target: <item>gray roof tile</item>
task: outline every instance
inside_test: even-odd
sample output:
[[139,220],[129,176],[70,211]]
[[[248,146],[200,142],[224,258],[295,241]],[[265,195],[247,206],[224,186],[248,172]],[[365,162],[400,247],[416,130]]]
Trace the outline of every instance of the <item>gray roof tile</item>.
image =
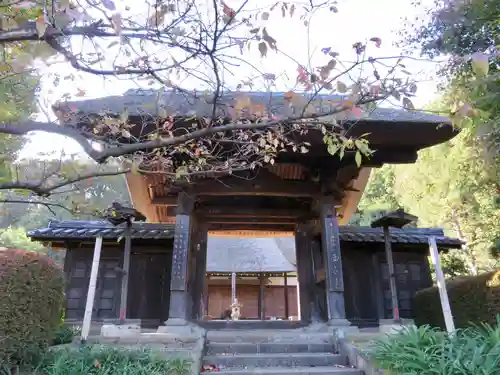
[[[121,114],[126,108],[129,115],[138,116],[150,116],[154,117],[166,111],[171,116],[212,116],[213,105],[208,103],[209,97],[202,92],[186,94],[174,91],[165,91],[162,96],[157,90],[128,90],[123,96],[111,96],[95,99],[59,103],[54,106],[54,110],[80,112],[85,115],[92,114]],[[263,104],[269,113],[287,116],[293,115],[292,110],[284,98],[284,92],[227,92],[219,99],[218,108],[218,115],[224,117],[229,114],[228,108],[234,107],[234,98],[241,93],[250,97],[254,105]],[[439,124],[443,123],[450,124],[450,118],[417,111],[410,111],[402,109],[384,108],[379,107],[366,113],[362,119],[353,116],[350,120],[357,121],[373,122],[432,123]],[[335,104],[331,103],[342,98],[338,95],[317,95],[314,101],[317,113],[329,113]],[[296,108],[297,113],[301,112],[303,108]]]
[[[208,241],[207,272],[295,272],[295,237],[265,238],[210,237]],[[99,235],[106,239],[111,239],[115,240],[124,234],[124,226],[113,227],[106,221],[54,221],[49,223],[49,227],[35,230],[28,232],[28,236],[35,240],[53,241],[58,240],[82,240],[94,238]],[[435,236],[438,247],[457,248],[463,244],[457,239],[444,236],[443,230],[436,228],[406,228],[402,229],[392,228],[390,229],[392,243],[427,245],[429,236]],[[379,243],[384,243],[383,229],[379,228],[344,226],[340,228],[340,242]],[[133,239],[149,239],[153,240],[172,239],[174,235],[174,225],[166,224],[134,223],[131,232]]]
[[210,237],[208,240],[207,265],[207,272],[219,272],[223,273],[230,272],[294,272],[296,269],[285,257],[273,238],[248,238],[226,237]]

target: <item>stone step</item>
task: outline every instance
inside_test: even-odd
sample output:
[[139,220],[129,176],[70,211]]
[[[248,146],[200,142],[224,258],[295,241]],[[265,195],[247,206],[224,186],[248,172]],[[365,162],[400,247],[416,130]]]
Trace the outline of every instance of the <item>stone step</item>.
[[287,343],[273,342],[251,343],[236,342],[234,343],[225,343],[214,342],[207,344],[207,355],[230,354],[240,354],[263,353],[321,353],[336,353],[335,343],[309,343],[293,342]]
[[327,367],[306,367],[284,368],[277,367],[271,368],[258,368],[238,370],[225,370],[217,371],[217,375],[364,375],[362,371],[354,368],[335,366],[331,366]]
[[208,343],[252,343],[283,342],[317,343],[335,343],[335,335],[329,332],[305,332],[301,330],[256,330],[252,331],[224,330],[222,331],[208,331],[206,338]]
[[223,355],[208,355],[203,358],[203,365],[214,365],[222,369],[244,369],[260,367],[309,367],[324,366],[347,365],[347,357],[338,354],[324,353],[295,353],[291,354],[287,353],[262,353],[252,354]]

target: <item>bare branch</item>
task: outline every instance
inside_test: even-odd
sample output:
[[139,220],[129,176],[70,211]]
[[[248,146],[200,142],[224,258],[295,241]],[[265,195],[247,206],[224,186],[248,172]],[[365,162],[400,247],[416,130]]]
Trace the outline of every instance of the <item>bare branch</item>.
[[64,127],[54,123],[46,122],[27,121],[19,124],[0,123],[0,133],[14,135],[25,135],[31,132],[40,131],[56,134],[69,137],[75,140],[83,149],[87,155],[96,161],[100,159],[99,152],[93,148],[88,138],[85,137],[84,134],[76,129],[69,127]]
[[92,172],[85,174],[79,175],[73,178],[65,179],[62,181],[50,184],[44,184],[44,180],[40,181],[13,181],[0,183],[0,190],[28,190],[41,197],[48,197],[56,190],[62,187],[91,178],[122,175],[130,172],[130,169],[110,172]]
[[44,206],[54,215],[56,215],[52,208],[60,208],[64,210],[73,215],[75,212],[70,209],[62,204],[54,203],[47,202],[38,200],[29,200],[7,199],[0,199],[0,203],[9,204],[27,204],[40,205]]

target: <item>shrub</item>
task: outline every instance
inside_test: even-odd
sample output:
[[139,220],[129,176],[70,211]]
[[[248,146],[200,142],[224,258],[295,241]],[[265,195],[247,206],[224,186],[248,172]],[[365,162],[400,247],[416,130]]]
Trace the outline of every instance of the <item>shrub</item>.
[[16,250],[0,252],[0,363],[12,365],[29,362],[35,354],[49,345],[55,331],[60,325],[60,320],[64,303],[64,276],[62,270],[43,254]]
[[51,344],[54,345],[68,344],[73,342],[73,338],[75,337],[81,332],[79,328],[63,325],[62,325],[54,332]]
[[189,373],[189,362],[186,360],[161,358],[156,356],[149,350],[131,350],[94,346],[87,346],[85,347],[71,347],[57,350],[53,350],[47,353],[36,367],[33,372],[37,374],[56,375],[68,374],[75,375],[121,375],[125,374],[136,375],[185,375]]
[[377,341],[368,350],[368,354],[373,360],[376,366],[396,375],[425,374],[456,375],[468,374],[473,375],[500,375],[500,315],[496,327],[486,324],[470,328],[458,330],[451,335],[430,326],[414,327],[407,328],[398,333]]
[[[464,328],[475,322],[485,322],[492,325],[495,324],[496,315],[500,314],[500,271],[474,276],[457,278],[446,283],[449,300],[455,324],[457,328]],[[423,325],[428,324],[434,327],[445,328],[438,287],[431,287],[417,292],[414,298],[414,316],[416,325]]]

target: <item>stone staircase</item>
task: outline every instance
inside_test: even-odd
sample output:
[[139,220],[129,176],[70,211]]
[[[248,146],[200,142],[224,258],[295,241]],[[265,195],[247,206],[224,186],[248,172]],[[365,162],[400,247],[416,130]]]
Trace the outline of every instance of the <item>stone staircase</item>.
[[206,345],[203,363],[206,372],[210,372],[210,367],[220,375],[351,375],[363,375],[363,371],[350,367],[347,361],[347,357],[338,354],[336,340],[332,333],[322,332],[308,332],[299,329],[295,330],[256,330],[250,331],[238,330],[208,331],[206,337]]

